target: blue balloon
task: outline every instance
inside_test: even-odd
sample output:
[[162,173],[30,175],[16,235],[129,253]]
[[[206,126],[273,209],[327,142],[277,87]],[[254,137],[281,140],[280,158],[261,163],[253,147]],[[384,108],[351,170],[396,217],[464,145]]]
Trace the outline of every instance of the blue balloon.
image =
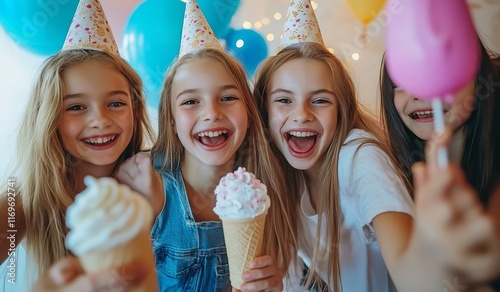
[[24,48],[34,53],[42,55],[52,55],[59,51],[63,45],[72,19],[79,1],[77,0],[2,0],[0,3],[0,23],[4,28],[7,34],[17,43]]
[[256,69],[260,63],[262,61],[267,57],[268,53],[267,43],[261,35],[255,31],[250,29],[242,29],[238,30],[230,30],[226,38],[226,45],[228,52],[237,58],[244,66],[250,76],[254,74]]
[[224,38],[228,32],[229,25],[233,16],[240,4],[241,0],[198,0],[198,4],[203,13],[217,38]]
[[139,5],[133,12],[129,18],[124,29],[123,38],[123,57],[130,62],[131,66],[135,69],[143,80],[147,96],[148,104],[154,108],[158,108],[164,75],[167,69],[179,52],[182,33],[185,5],[182,1],[148,0]]

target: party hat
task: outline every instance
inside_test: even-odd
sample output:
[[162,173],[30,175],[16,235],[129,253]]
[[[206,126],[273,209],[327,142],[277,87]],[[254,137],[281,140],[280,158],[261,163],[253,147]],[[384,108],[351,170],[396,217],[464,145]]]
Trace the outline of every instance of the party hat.
[[223,51],[223,50],[214,33],[195,0],[187,0],[186,5],[180,51],[179,53],[179,57],[196,50],[203,48],[214,48]]
[[324,45],[323,39],[321,33],[315,13],[310,1],[311,0],[291,0],[288,11],[280,46],[279,45],[278,52],[284,48],[291,45],[306,42],[315,42]]
[[117,45],[99,0],[80,0],[76,11],[72,21],[64,44],[62,50],[79,49],[92,49],[106,51],[115,54],[119,54]]

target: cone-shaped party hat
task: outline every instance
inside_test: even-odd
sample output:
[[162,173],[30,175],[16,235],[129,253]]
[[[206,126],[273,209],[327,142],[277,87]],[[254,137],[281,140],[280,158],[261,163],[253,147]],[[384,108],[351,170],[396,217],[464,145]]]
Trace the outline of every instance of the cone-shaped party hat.
[[196,50],[204,48],[214,48],[223,51],[223,50],[214,33],[195,0],[187,0],[186,5],[180,51],[179,53],[179,57]]
[[306,42],[315,42],[324,45],[323,39],[321,33],[315,13],[310,1],[311,0],[291,0],[288,11],[280,46],[278,48],[278,52],[284,48],[291,45]]
[[76,11],[72,21],[64,44],[62,50],[79,49],[92,49],[106,51],[113,54],[119,54],[117,45],[99,0],[80,0]]

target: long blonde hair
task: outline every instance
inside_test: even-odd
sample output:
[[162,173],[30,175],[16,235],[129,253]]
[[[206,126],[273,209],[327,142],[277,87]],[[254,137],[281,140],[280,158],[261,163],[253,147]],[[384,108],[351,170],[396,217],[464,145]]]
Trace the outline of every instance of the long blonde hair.
[[295,212],[297,197],[293,196],[290,185],[285,182],[286,174],[279,167],[279,163],[275,156],[271,153],[268,147],[269,142],[263,128],[263,123],[249,87],[244,69],[238,61],[221,51],[213,49],[203,49],[183,56],[172,65],[167,74],[164,82],[159,109],[158,139],[152,150],[153,156],[161,161],[161,169],[171,172],[181,163],[185,150],[174,130],[171,98],[173,81],[178,69],[185,64],[206,58],[210,58],[219,62],[226,68],[238,88],[242,92],[245,106],[250,120],[249,127],[244,141],[237,151],[234,167],[245,166],[247,170],[253,172],[268,188],[268,193],[272,202],[266,221],[263,246],[266,253],[273,256],[282,270],[286,270],[293,256],[292,251],[296,249],[295,229],[296,231]]
[[153,134],[151,126],[146,114],[142,83],[136,72],[120,57],[96,50],[68,50],[59,53],[47,59],[43,65],[32,91],[21,126],[18,138],[18,173],[20,180],[20,191],[22,198],[22,204],[26,225],[26,240],[27,252],[31,260],[35,265],[35,273],[44,273],[55,261],[71,253],[65,247],[65,239],[67,231],[65,223],[65,215],[67,207],[72,203],[76,194],[77,183],[83,179],[79,171],[79,166],[64,149],[57,131],[62,114],[63,96],[66,94],[62,74],[70,67],[87,62],[96,61],[111,67],[125,76],[129,84],[133,104],[134,116],[134,132],[130,143],[117,161],[117,166],[123,161],[130,157],[141,149],[144,136],[152,140]]
[[[318,219],[317,233],[319,236],[321,230],[327,230],[328,249],[328,275],[333,275],[335,291],[340,291],[341,287],[340,278],[339,247],[340,206],[339,197],[338,163],[339,153],[350,131],[357,128],[372,133],[375,139],[362,139],[362,144],[370,143],[375,144],[390,156],[390,152],[384,141],[381,129],[376,126],[376,122],[367,114],[361,111],[356,98],[354,85],[348,73],[339,59],[327,50],[324,46],[314,43],[304,43],[299,46],[286,48],[276,55],[268,58],[261,65],[256,76],[256,81],[254,93],[262,116],[267,126],[269,114],[266,107],[268,85],[274,73],[285,63],[292,60],[302,58],[323,62],[329,66],[333,77],[332,81],[334,94],[338,99],[337,128],[331,143],[322,158],[323,163],[319,171],[318,181],[324,182],[320,187],[317,205]],[[320,252],[320,237],[317,235],[311,266],[309,267],[311,272],[307,275],[306,285],[321,283],[319,276],[315,272],[318,264],[325,255]],[[299,182],[301,174],[299,170],[293,170],[277,147],[272,147],[274,152],[286,169],[286,173],[293,173],[293,181]],[[328,216],[326,229],[321,229],[322,216]],[[294,190],[297,197],[300,188],[296,186]]]

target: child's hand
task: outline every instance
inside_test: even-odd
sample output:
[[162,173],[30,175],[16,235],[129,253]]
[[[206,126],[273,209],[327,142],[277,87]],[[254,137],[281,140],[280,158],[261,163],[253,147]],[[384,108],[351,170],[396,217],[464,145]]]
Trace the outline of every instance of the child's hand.
[[31,290],[37,292],[54,291],[58,292],[69,291],[80,291],[84,292],[103,291],[108,291],[108,289],[118,289],[121,291],[128,291],[131,287],[138,286],[147,274],[147,267],[140,263],[134,263],[117,269],[105,271],[95,274],[85,274],[81,265],[78,259],[74,257],[67,257],[54,264],[47,273],[41,275]]
[[447,147],[449,132],[443,135],[434,137],[426,149],[426,164],[420,163],[413,165],[413,170],[415,190],[416,234],[421,240],[433,253],[433,257],[451,271],[457,271],[473,282],[482,282],[496,276],[500,273],[500,236],[494,227],[493,220],[487,214],[477,197],[476,191],[469,185],[461,168],[456,165],[450,165],[444,168],[438,167],[436,147]]
[[[242,277],[245,282],[240,289],[242,292],[249,291],[283,291],[283,282],[282,282],[284,274],[275,264],[273,259],[270,255],[266,255],[255,258],[251,263],[251,270],[244,273]],[[233,288],[233,291],[240,291],[238,290]]]
[[120,183],[124,183],[134,190],[144,195],[149,200],[153,207],[155,219],[159,214],[163,208],[164,198],[164,193],[163,184],[161,178],[152,165],[150,153],[141,152],[126,160],[119,168],[117,172],[116,177]]

